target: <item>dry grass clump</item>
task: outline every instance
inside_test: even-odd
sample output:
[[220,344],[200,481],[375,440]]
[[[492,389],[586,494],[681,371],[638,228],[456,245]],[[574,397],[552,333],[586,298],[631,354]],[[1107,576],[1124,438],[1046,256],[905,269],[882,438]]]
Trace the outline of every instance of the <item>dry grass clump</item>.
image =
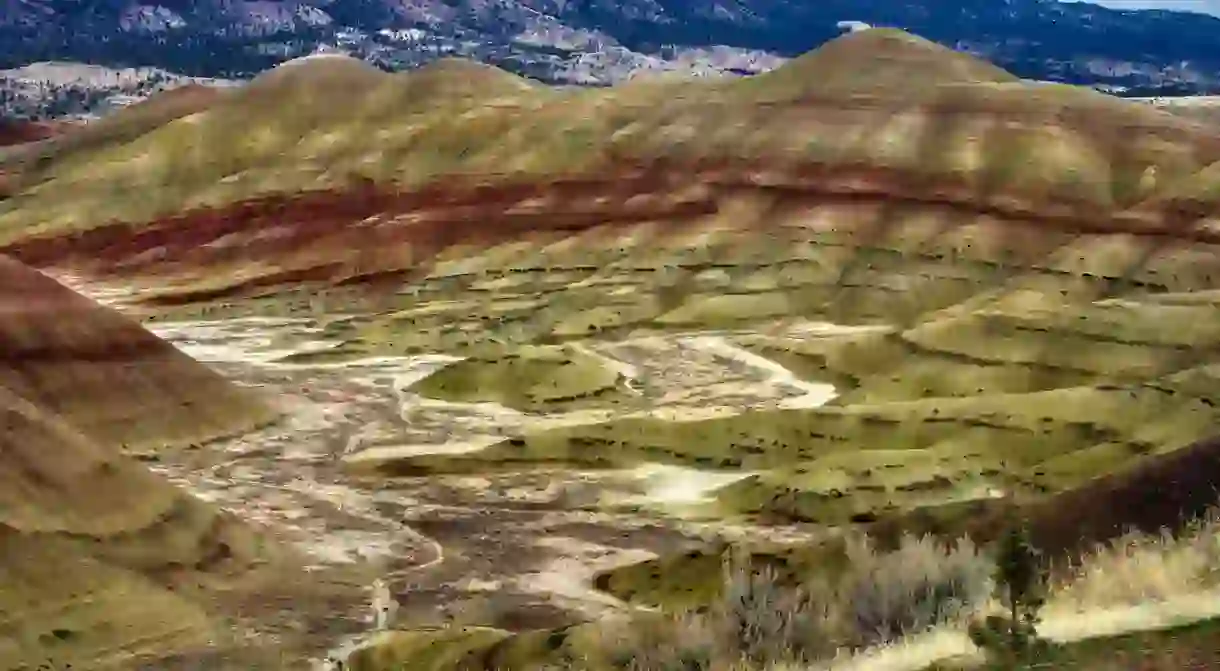
[[694,613],[681,613],[649,618],[621,620],[606,624],[598,633],[598,649],[585,659],[584,670],[620,669],[624,671],[736,671],[734,665],[718,655],[717,633],[710,618]]
[[1054,606],[1084,609],[1143,604],[1166,601],[1202,590],[1215,589],[1220,585],[1220,508],[1213,508],[1207,516],[1196,521],[1176,535],[1165,531],[1159,534],[1128,534],[1096,549],[1068,574],[1057,581],[1052,590]]
[[720,601],[703,610],[616,624],[602,633],[598,652],[585,668],[590,670],[619,669],[626,671],[730,671],[763,667],[781,663],[813,663],[829,661],[856,650],[889,643],[945,623],[962,621],[986,603],[990,596],[993,561],[966,539],[947,545],[930,537],[906,536],[894,553],[879,553],[865,537],[850,541],[848,572],[834,579],[814,577],[802,585],[787,584],[772,567],[755,565],[739,556],[725,561],[725,582]]

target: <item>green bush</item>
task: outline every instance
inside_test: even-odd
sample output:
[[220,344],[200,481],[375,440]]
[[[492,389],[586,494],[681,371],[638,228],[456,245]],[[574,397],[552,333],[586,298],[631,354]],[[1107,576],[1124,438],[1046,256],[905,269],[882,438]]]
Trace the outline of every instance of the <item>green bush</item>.
[[1006,614],[989,616],[984,622],[971,624],[969,632],[972,641],[978,646],[995,662],[1015,668],[1028,661],[1037,650],[1045,646],[1045,642],[1039,638],[1036,627],[1040,619],[1039,613],[1047,594],[1048,574],[1039,552],[1032,544],[1025,524],[1014,521],[998,544],[995,574],[996,596],[1004,607]]

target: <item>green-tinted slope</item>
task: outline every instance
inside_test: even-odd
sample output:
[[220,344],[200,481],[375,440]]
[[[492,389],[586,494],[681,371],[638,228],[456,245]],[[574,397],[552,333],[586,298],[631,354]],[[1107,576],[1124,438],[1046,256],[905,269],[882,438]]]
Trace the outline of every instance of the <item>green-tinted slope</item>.
[[[6,241],[36,232],[96,226],[111,219],[141,222],[201,205],[222,205],[263,193],[346,186],[361,180],[412,187],[459,175],[529,178],[607,174],[627,164],[691,161],[770,164],[780,172],[812,166],[842,166],[865,174],[828,174],[851,188],[867,187],[883,194],[970,200],[981,206],[1040,210],[1061,201],[1070,213],[1088,216],[1133,205],[1177,184],[1220,157],[1220,149],[1203,127],[1155,108],[1072,87],[1028,84],[982,61],[894,30],[869,30],[843,37],[766,75],[712,82],[630,83],[608,89],[568,91],[533,84],[486,66],[451,59],[395,76],[337,57],[314,57],[280,67],[207,109],[122,143],[46,165],[44,181],[0,208],[0,233]],[[808,176],[788,176],[804,189],[815,185]],[[116,197],[135,190],[145,195],[138,199]]]
[[[6,260],[1,264],[0,339],[6,356],[0,359],[0,666],[7,668],[109,668],[173,653],[190,653],[233,644],[221,622],[226,597],[242,594],[242,582],[284,555],[233,518],[170,486],[122,454],[122,448],[149,449],[200,441],[243,430],[273,415],[259,399],[241,391],[116,313],[92,303],[30,269]],[[277,563],[286,576],[294,569]]]
[[795,59],[772,71],[749,79],[749,86],[784,97],[812,96],[825,97],[868,95],[887,97],[916,96],[926,93],[943,84],[978,82],[1016,82],[1018,78],[1000,68],[966,54],[957,52],[917,36],[895,29],[879,28],[845,34],[814,51]]
[[598,357],[568,348],[525,347],[515,348],[495,356],[475,356],[450,364],[413,386],[412,390],[432,398],[468,403],[493,402],[524,411],[552,412],[593,404],[618,403],[629,397],[617,375]]

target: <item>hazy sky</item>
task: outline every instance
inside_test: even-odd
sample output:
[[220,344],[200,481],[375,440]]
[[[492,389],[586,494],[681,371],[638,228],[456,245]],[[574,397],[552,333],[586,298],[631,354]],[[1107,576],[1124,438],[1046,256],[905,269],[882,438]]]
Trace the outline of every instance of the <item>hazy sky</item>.
[[[1090,0],[1096,4],[1117,8],[1134,9],[1161,9],[1195,11],[1220,16],[1220,0]],[[1063,0],[1067,1],[1078,1],[1076,0]]]

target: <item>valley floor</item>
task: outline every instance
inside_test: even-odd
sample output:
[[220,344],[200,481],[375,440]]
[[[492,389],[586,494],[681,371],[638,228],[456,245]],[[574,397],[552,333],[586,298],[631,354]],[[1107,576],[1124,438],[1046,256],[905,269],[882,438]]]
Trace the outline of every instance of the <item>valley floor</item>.
[[[275,532],[311,554],[319,566],[369,561],[378,567],[400,605],[399,621],[416,627],[452,623],[516,630],[543,628],[630,611],[633,607],[590,587],[595,572],[705,545],[717,539],[759,538],[805,543],[825,531],[814,525],[743,527],[696,514],[709,493],[749,473],[715,473],[661,464],[597,472],[555,469],[388,479],[352,476],[343,464],[402,455],[472,451],[527,430],[653,414],[679,420],[739,412],[748,407],[816,407],[834,398],[833,386],[802,381],[781,365],[737,347],[726,334],[706,333],[648,337],[620,343],[583,343],[578,348],[604,359],[639,396],[635,382],[643,378],[665,393],[630,406],[546,415],[528,414],[492,403],[459,403],[427,399],[409,391],[411,385],[456,359],[445,355],[376,358],[333,363],[288,363],[285,356],[329,348],[321,324],[305,319],[243,319],[149,324],[150,329],[191,356],[244,385],[261,387],[283,408],[286,418],[275,426],[203,449],[164,455],[150,466],[183,487]],[[1138,605],[1085,606],[1051,602],[1042,631],[1056,642],[1069,642],[1177,626],[1220,616],[1220,592],[1196,591]],[[971,654],[975,650],[961,631],[945,629],[832,666],[835,670],[917,671],[948,657]],[[335,627],[316,635],[317,654],[339,654],[363,640],[373,618],[370,608],[336,615]],[[62,278],[80,292],[120,308],[126,292]]]
[[[627,610],[631,607],[590,587],[595,572],[724,539],[744,537],[803,542],[821,532],[813,524],[754,529],[687,515],[710,492],[749,473],[716,473],[663,465],[595,472],[551,469],[520,472],[378,480],[344,474],[343,462],[400,455],[472,451],[525,430],[595,422],[631,414],[693,419],[738,412],[748,407],[811,407],[834,398],[833,386],[804,382],[779,365],[738,348],[718,334],[644,338],[634,342],[578,345],[604,358],[628,380],[644,374],[665,391],[664,397],[638,407],[534,416],[492,403],[456,403],[421,398],[407,387],[455,359],[449,356],[387,357],[336,363],[285,363],[284,356],[327,348],[318,324],[308,320],[247,318],[225,320],[147,324],[157,335],[241,384],[263,388],[285,412],[285,419],[272,427],[200,450],[166,455],[150,466],[174,482],[252,522],[263,524],[310,553],[319,565],[370,561],[380,565],[400,605],[399,620],[420,626],[456,622],[517,630],[552,626]],[[120,308],[126,292],[61,277],[77,291]],[[372,611],[344,613],[339,643],[369,627]]]

